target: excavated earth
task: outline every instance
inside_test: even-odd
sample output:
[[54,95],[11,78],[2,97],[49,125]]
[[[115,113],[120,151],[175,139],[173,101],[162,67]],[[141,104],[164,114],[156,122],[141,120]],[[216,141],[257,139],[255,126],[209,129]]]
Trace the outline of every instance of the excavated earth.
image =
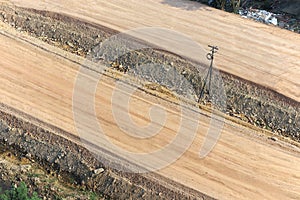
[[[269,89],[224,72],[220,72],[224,85],[227,98],[227,106],[226,111],[229,115],[237,117],[245,121],[255,125],[272,131],[281,135],[289,137],[296,141],[300,141],[300,103]],[[98,25],[90,24],[65,16],[55,13],[13,7],[1,6],[0,20],[4,21],[20,31],[28,32],[33,36],[63,49],[87,58],[96,57],[95,59],[99,59],[103,55],[98,55],[97,52],[93,52],[100,43],[118,32]],[[174,88],[175,92],[181,95],[185,96],[185,91],[180,90],[179,85],[173,85],[182,81],[173,80],[178,77],[171,75],[175,73],[182,74],[190,83],[193,87],[197,97],[202,87],[204,75],[195,70],[197,64],[167,53],[152,49],[144,49],[146,50],[133,51],[120,57],[112,63],[109,63],[111,67],[119,69],[119,66],[130,66],[129,74],[136,76],[150,82],[158,82],[168,88]],[[151,68],[152,71],[145,69],[140,73],[142,64],[151,62],[164,67],[155,67]],[[154,77],[160,80],[153,80]],[[193,100],[198,99],[194,96]],[[170,67],[173,73],[170,73]]]
[[[97,161],[88,151],[77,144],[47,131],[6,113],[1,112],[0,118],[0,139],[2,149],[8,150],[21,157],[26,157],[30,160],[37,162],[50,173],[59,174],[67,182],[71,182],[75,185],[102,194],[104,198],[110,198],[135,199],[139,198],[148,199],[164,198],[169,199],[186,199],[200,197],[207,199],[211,198],[192,189],[188,194],[174,191],[151,181],[141,175],[126,174],[107,168]],[[227,108],[220,108],[223,112],[254,125],[271,131],[275,134],[300,142],[300,103],[269,89],[226,73],[220,72],[225,87]],[[25,32],[48,43],[81,56],[89,58],[95,55],[94,49],[103,41],[118,32],[102,26],[88,23],[55,13],[20,8],[0,5],[0,20],[8,24],[21,32]],[[174,73],[182,74],[190,82],[195,92],[194,96],[185,96],[196,102],[202,87],[204,74],[200,75],[195,69],[197,64],[168,53],[153,49],[144,49],[146,50],[133,51],[111,62],[107,62],[108,66],[122,71],[124,65],[129,67],[129,74],[150,82],[156,82],[153,78],[154,73],[161,81],[157,81],[168,88],[178,88],[173,91],[180,95],[187,95],[176,83],[179,83],[171,73],[165,73],[171,69]],[[140,65],[153,62],[164,67],[154,67],[153,70],[141,69]],[[206,104],[210,98],[206,95],[202,103]],[[97,55],[95,59],[100,59],[102,55]],[[144,73],[136,73],[142,71]]]
[[[174,187],[179,188],[186,192],[172,190],[168,187],[159,184],[140,174],[125,173],[102,165],[89,151],[80,145],[80,139],[54,127],[55,133],[39,127],[21,119],[6,113],[0,111],[0,130],[1,152],[9,151],[21,160],[28,159],[29,163],[25,167],[36,162],[49,174],[56,177],[62,182],[83,191],[92,191],[96,193],[104,199],[196,199],[200,198],[205,199],[213,199],[206,195],[174,182]],[[20,173],[10,172],[5,167],[0,165],[0,171],[2,175],[0,181],[9,185],[24,181],[28,182],[33,186],[32,190],[38,191],[39,195],[51,199],[56,196],[63,196],[55,189],[49,190],[45,185],[36,183],[36,179],[32,178],[32,173],[28,176],[21,176],[21,174],[26,174],[26,170]],[[71,136],[72,141],[64,138],[57,135],[57,133]],[[68,193],[64,195],[72,199],[88,199],[84,197],[71,198]],[[154,178],[165,179],[153,174]],[[14,108],[5,108],[12,110]],[[52,126],[47,124],[47,127]],[[43,122],[38,123],[43,124]]]

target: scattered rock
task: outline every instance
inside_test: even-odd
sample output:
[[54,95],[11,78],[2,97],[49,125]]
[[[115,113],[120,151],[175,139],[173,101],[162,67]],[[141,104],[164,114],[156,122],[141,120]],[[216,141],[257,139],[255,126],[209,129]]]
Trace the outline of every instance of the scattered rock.
[[256,21],[268,24],[272,24],[273,25],[278,26],[281,28],[287,29],[292,31],[300,33],[300,20],[295,18],[293,18],[293,16],[285,14],[277,14],[263,10],[255,9],[240,9],[239,12],[240,15],[245,18],[253,19]]
[[73,43],[72,43],[68,41],[67,44],[69,46],[72,48],[74,48],[74,47]]
[[99,168],[94,170],[94,174],[97,175],[105,171],[104,168]]
[[25,156],[26,158],[31,159],[32,157],[31,153],[27,153]]
[[276,142],[277,140],[278,142],[278,138],[274,136],[272,137],[270,137],[270,139]]
[[253,19],[259,22],[262,22],[268,24],[278,25],[277,15],[273,13],[264,10],[254,9],[240,9],[239,12],[240,15],[246,18],[248,18]]

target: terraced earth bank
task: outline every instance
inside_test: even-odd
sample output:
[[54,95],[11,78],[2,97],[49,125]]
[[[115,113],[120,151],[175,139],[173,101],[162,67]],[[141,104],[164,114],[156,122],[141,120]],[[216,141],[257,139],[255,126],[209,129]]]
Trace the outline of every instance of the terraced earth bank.
[[[300,141],[300,103],[274,91],[232,75],[222,71],[220,73],[224,85],[227,98],[227,107],[222,109],[223,112],[254,125],[271,131],[282,136],[290,138],[296,141]],[[9,24],[20,32],[25,32],[46,42],[76,54],[90,59],[92,54],[94,60],[104,57],[96,52],[99,44],[118,32],[102,26],[81,21],[61,14],[2,5],[1,7],[0,20]],[[198,64],[169,53],[149,48],[143,50],[133,51],[114,60],[114,62],[107,62],[107,66],[123,71],[122,66],[129,66],[129,75],[136,76],[143,80],[161,84],[179,94],[196,101],[203,85],[203,80],[207,72],[199,73],[196,69]],[[194,96],[186,96],[186,91],[183,91],[179,85],[183,82],[175,79],[179,76],[172,76],[177,73],[182,74],[186,78],[193,87],[194,92]],[[162,67],[154,67],[150,69],[143,68],[144,63],[153,63]],[[201,103],[205,103],[209,100],[207,94],[205,99]],[[201,65],[204,69],[209,66]]]
[[[0,170],[1,174],[0,179],[0,183],[6,183],[7,187],[13,184],[17,184],[24,181],[31,186],[29,190],[38,192],[40,196],[50,199],[89,199],[88,191],[92,191],[97,194],[97,199],[163,199],[194,199],[196,198],[213,199],[206,195],[174,182],[174,188],[153,181],[154,178],[163,180],[164,178],[153,174],[151,178],[138,174],[124,173],[117,170],[108,168],[101,163],[86,149],[79,145],[81,140],[57,128],[53,127],[53,132],[42,128],[43,126],[52,127],[48,124],[46,125],[42,122],[38,122],[40,127],[22,119],[1,111],[0,114],[0,142],[1,156],[12,157],[16,157],[19,163],[14,166],[8,165],[7,162],[0,162]],[[57,135],[58,133],[70,136],[69,140]],[[15,109],[1,105],[2,109],[13,111]],[[173,190],[180,187],[185,192]],[[79,190],[77,193],[71,190]],[[24,117],[26,114],[19,113]],[[47,179],[45,176],[53,177]],[[39,166],[41,168],[36,170]],[[36,119],[31,120],[36,121]]]
[[[92,190],[101,194],[103,198],[114,198],[173,199],[192,199],[197,198],[210,199],[209,196],[176,183],[167,186],[153,181],[157,179],[164,180],[164,178],[154,174],[144,176],[124,173],[108,168],[100,163],[85,149],[78,145],[78,138],[54,127],[52,132],[7,113],[1,112],[0,130],[1,148],[12,152],[21,158],[25,158],[32,162],[38,162],[48,173],[58,177],[64,177],[65,181],[80,189]],[[299,131],[300,123],[299,114],[300,110],[299,103],[278,93],[227,73],[221,72],[227,95],[227,107],[222,111],[246,122],[271,131],[299,142]],[[83,57],[90,58],[90,55],[96,55],[93,51],[98,44],[118,32],[102,26],[85,22],[55,13],[33,10],[1,5],[0,19],[20,32],[25,32],[50,44],[71,52]],[[156,83],[155,77],[163,81],[158,83],[195,102],[202,86],[204,74],[199,74],[195,70],[198,63],[183,59],[175,55],[150,48],[143,50],[131,52],[111,62],[107,62],[107,67],[122,71],[124,66],[129,66],[129,74],[143,80]],[[171,70],[175,73],[183,74],[193,87],[195,92],[194,96],[186,96],[186,91],[180,90],[179,83],[171,73],[164,73]],[[140,68],[145,63],[154,63],[163,67],[148,69]],[[51,132],[69,135],[69,140],[56,135]],[[209,105],[208,96],[201,103]],[[154,84],[153,90],[158,90],[162,88]],[[55,192],[49,194],[41,193],[50,198]],[[95,59],[101,59],[103,55],[97,55]],[[174,188],[181,188],[181,190],[174,190]],[[38,122],[41,126],[44,122]]]

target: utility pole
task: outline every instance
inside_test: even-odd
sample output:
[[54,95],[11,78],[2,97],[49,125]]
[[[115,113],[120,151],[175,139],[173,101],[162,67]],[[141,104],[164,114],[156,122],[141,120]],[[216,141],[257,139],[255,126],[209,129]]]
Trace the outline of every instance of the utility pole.
[[211,84],[212,74],[214,55],[219,50],[217,46],[216,46],[209,45],[207,46],[211,48],[210,53],[208,53],[206,57],[207,57],[207,59],[211,61],[209,69],[207,74],[202,88],[198,99],[198,103],[199,103],[204,93],[205,88],[208,80],[209,79],[208,93],[210,97],[211,88]]

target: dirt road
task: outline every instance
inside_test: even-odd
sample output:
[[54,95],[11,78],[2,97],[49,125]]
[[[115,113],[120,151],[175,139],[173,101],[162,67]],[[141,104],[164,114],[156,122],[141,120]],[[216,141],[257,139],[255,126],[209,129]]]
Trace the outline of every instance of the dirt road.
[[59,0],[46,0],[42,1],[22,0],[9,0],[13,3],[19,6],[52,11],[63,13],[92,22],[94,22],[119,31],[124,31],[135,28],[146,27],[162,27],[177,31],[186,35],[197,42],[205,48],[208,44],[218,45],[221,49],[216,62],[218,68],[246,79],[255,82],[273,89],[289,97],[299,101],[300,97],[299,67],[300,63],[300,39],[299,35],[276,27],[272,27],[249,20],[246,20],[238,16],[220,11],[194,2],[175,0],[158,0],[142,1],[134,0],[130,1],[112,0],[114,1],[79,0],[75,2],[70,0],[63,1]]
[[[203,115],[198,115],[200,119],[197,135],[189,149],[173,164],[158,171],[158,173],[170,179],[219,199],[300,199],[300,164],[299,149],[295,152],[284,150],[270,141],[265,141],[265,137],[247,128],[227,122],[218,143],[210,154],[203,159],[199,159],[199,151],[209,127],[210,118]],[[72,98],[75,81],[80,65],[73,62],[84,63],[82,59],[40,42],[34,39],[29,39],[34,45],[24,42],[20,38],[27,38],[19,34],[16,38],[10,36],[18,33],[5,33],[0,35],[2,58],[0,62],[0,102],[15,108],[74,134],[78,134],[75,127],[72,110]],[[129,151],[146,153],[161,148],[170,142],[178,131],[181,116],[180,109],[173,104],[139,91],[135,92],[131,97],[129,104],[129,112],[133,121],[140,126],[144,126],[151,122],[147,115],[152,104],[165,108],[166,121],[155,122],[157,126],[163,126],[160,133],[152,139],[142,140],[127,136],[117,125],[112,111],[127,112],[123,106],[112,107],[112,95],[115,88],[115,80],[104,77],[98,86],[96,96],[96,111],[99,123],[107,136],[112,143]],[[94,127],[90,127],[92,132],[85,139],[98,145]],[[89,126],[91,113],[83,110],[81,114],[86,120],[81,123]],[[84,103],[79,102],[77,109],[83,108]],[[82,92],[88,92],[87,88],[81,87]],[[185,127],[186,131],[190,131],[191,127]],[[190,120],[191,116],[184,116]],[[166,159],[162,157],[158,159]]]

